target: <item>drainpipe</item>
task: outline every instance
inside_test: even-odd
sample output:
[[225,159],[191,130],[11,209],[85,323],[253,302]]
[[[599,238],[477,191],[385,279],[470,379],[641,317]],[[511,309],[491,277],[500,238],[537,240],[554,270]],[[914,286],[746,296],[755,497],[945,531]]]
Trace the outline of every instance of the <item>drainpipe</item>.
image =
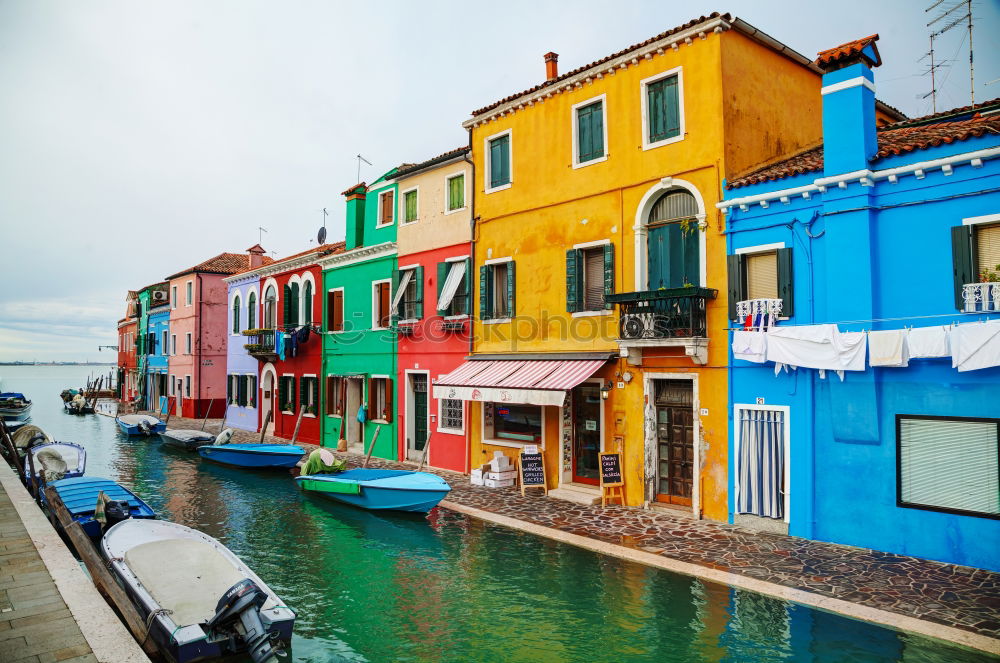
[[[469,151],[463,159],[470,165],[473,185],[470,198],[470,241],[469,268],[470,280],[474,281],[475,273],[476,213],[475,201],[476,195],[476,170],[474,161],[470,158],[473,146],[472,141],[472,132],[471,128],[467,130],[469,139],[468,144]],[[465,467],[465,473],[471,472],[470,457],[470,452],[472,437],[471,422],[466,422]],[[474,306],[470,306],[469,317],[469,354],[471,355],[474,349]],[[475,301],[475,289],[471,281],[468,285],[470,292],[470,303]],[[467,410],[466,417],[471,416]]]

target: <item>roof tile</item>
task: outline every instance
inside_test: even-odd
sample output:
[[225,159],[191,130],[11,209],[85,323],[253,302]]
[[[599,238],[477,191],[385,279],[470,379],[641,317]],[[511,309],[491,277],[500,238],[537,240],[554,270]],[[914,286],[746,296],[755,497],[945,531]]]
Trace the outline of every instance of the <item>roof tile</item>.
[[861,54],[866,47],[871,46],[875,52],[876,60],[871,62],[873,66],[878,66],[882,63],[877,50],[874,46],[874,42],[879,39],[879,35],[875,34],[846,43],[831,49],[821,51],[818,55],[815,63],[823,69],[827,69],[841,62],[855,57]]
[[[169,280],[185,274],[198,272],[231,275],[246,270],[249,266],[249,253],[234,253],[224,252],[192,267],[181,271],[165,278]],[[263,264],[269,264],[275,261],[271,257],[263,256]]]

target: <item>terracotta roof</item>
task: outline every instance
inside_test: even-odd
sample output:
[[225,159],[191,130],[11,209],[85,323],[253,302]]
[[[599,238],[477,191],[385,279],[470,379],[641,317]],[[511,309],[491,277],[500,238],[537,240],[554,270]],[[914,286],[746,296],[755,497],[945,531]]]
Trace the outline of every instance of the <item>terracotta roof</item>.
[[488,111],[524,95],[532,93],[554,85],[565,79],[573,76],[583,71],[619,57],[639,48],[646,46],[673,34],[677,33],[714,18],[721,18],[727,22],[733,20],[729,13],[722,14],[714,12],[707,16],[702,16],[650,38],[646,40],[583,66],[562,74],[556,78],[548,80],[533,87],[506,97],[486,106],[473,111],[470,115],[475,116]]
[[[1000,134],[1000,113],[983,116],[978,111],[970,117],[952,120],[943,120],[942,116],[962,116],[954,110],[886,126],[877,132],[878,150],[872,161],[884,158],[962,141],[989,133]],[[800,174],[823,171],[823,146],[818,145],[785,159],[765,166],[727,182],[727,189],[733,189],[748,185],[777,180]],[[1000,99],[990,103],[1000,109]],[[968,115],[970,108],[963,114]],[[986,104],[975,108],[984,108]]]
[[873,66],[879,66],[881,62],[880,56],[873,43],[879,39],[879,34],[876,34],[846,43],[831,49],[826,50],[819,52],[815,63],[823,69],[827,69],[846,60],[855,58],[862,53],[866,47],[870,46],[874,49],[875,60],[871,60]]
[[[169,280],[185,274],[201,272],[206,273],[231,275],[246,270],[249,266],[249,260],[250,256],[246,253],[232,253],[224,252],[192,267],[181,271],[165,278]],[[274,262],[273,258],[262,256],[264,265]]]
[[359,188],[363,190],[367,190],[367,185],[365,182],[361,182],[356,184],[344,191],[343,191],[341,195],[346,196],[356,193]]
[[444,153],[432,158],[413,165],[401,166],[393,176],[394,180],[420,171],[435,165],[446,162],[458,157],[464,156],[469,150],[469,146],[463,146]]
[[[314,253],[319,254],[339,253],[343,251],[345,247],[345,242],[341,241],[336,243],[327,243],[275,260],[270,259],[264,264],[280,267],[281,263]],[[235,274],[236,275],[253,271],[263,266],[245,269]]]

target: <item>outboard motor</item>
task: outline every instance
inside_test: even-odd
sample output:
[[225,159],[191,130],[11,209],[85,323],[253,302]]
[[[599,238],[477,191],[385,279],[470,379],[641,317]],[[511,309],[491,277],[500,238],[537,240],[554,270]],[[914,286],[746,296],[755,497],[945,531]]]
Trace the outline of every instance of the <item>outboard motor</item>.
[[233,585],[218,602],[215,614],[206,624],[208,630],[218,635],[229,636],[234,645],[241,640],[245,643],[247,652],[255,663],[272,663],[277,660],[279,653],[272,644],[272,637],[266,631],[260,619],[259,611],[268,598],[266,593],[252,580],[246,578]]
[[151,431],[148,421],[143,419],[138,422],[138,427],[141,432],[145,435],[149,435]]
[[106,524],[106,529],[120,522],[130,518],[130,511],[127,502],[111,500],[106,503],[104,509]]

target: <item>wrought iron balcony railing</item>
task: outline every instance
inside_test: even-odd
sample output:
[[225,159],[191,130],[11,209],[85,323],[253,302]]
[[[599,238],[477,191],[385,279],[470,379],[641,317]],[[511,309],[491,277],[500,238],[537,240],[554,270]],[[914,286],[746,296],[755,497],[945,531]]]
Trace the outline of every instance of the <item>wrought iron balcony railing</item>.
[[983,282],[964,285],[963,290],[964,312],[1000,312],[1000,282]]
[[717,297],[717,289],[691,287],[606,295],[606,301],[618,305],[620,313],[619,340],[647,340],[707,337],[706,313],[707,301]]
[[243,346],[250,355],[261,361],[275,361],[278,356],[276,349],[276,329],[250,329],[242,332],[248,342]]

